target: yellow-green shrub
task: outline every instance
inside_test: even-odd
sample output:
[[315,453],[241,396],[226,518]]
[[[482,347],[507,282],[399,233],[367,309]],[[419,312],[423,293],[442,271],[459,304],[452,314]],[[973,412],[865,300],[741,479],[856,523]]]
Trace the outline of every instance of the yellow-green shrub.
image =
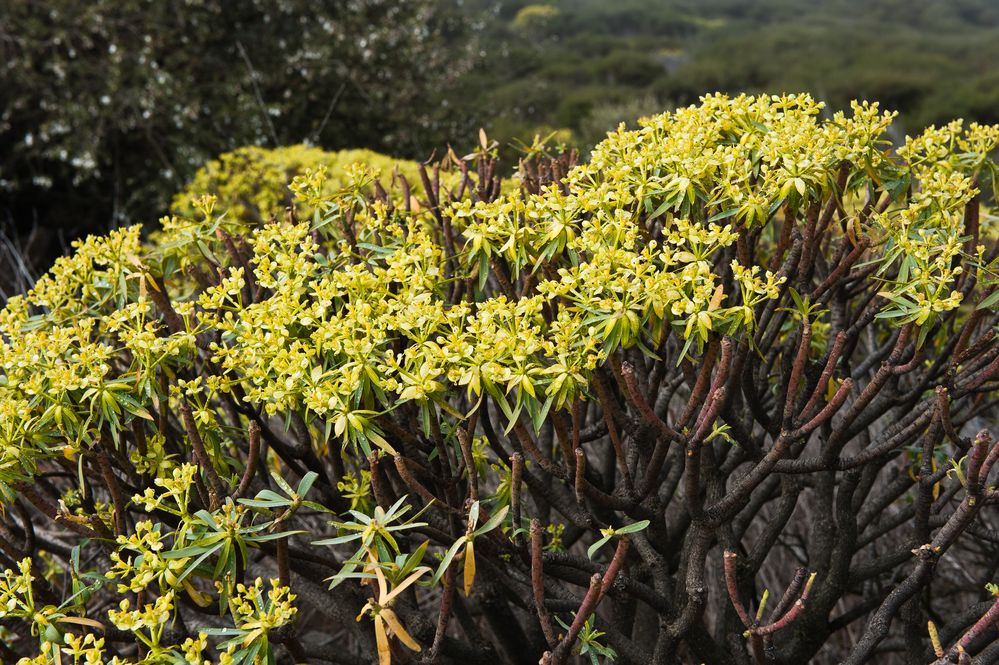
[[[185,189],[174,197],[171,209],[174,214],[191,217],[195,211],[191,200],[209,194],[216,195],[220,209],[242,221],[259,223],[281,213],[295,201],[288,187],[294,178],[310,170],[327,169],[324,194],[334,197],[348,182],[347,168],[360,164],[368,168],[387,191],[393,189],[392,180],[396,172],[404,176],[414,188],[420,187],[419,165],[413,161],[397,159],[366,149],[327,151],[320,148],[301,144],[273,149],[254,146],[245,147],[223,154],[200,169]],[[304,210],[303,217],[309,217],[312,211]]]
[[[523,165],[522,188],[496,192],[495,166],[484,145],[466,182],[419,193],[427,205],[405,207],[369,197],[369,171],[306,168],[303,147],[295,159],[251,150],[253,166],[214,167],[200,181],[222,198],[198,197],[190,217],[168,217],[158,241],[144,244],[135,228],[83,241],[26,295],[0,311],[0,487],[8,518],[46,525],[31,541],[56,559],[63,575],[36,576],[25,543],[2,549],[20,567],[0,580],[0,615],[19,634],[18,655],[38,636],[39,661],[122,658],[118,662],[199,662],[210,645],[225,663],[303,659],[320,633],[350,629],[357,662],[390,661],[401,645],[450,662],[516,662],[524,651],[564,664],[575,647],[589,657],[651,663],[653,648],[669,663],[685,648],[707,663],[746,631],[754,652],[792,620],[818,637],[779,642],[785,662],[803,662],[838,647],[827,617],[854,590],[851,564],[894,540],[890,528],[865,541],[857,534],[912,499],[947,521],[939,534],[917,523],[940,557],[982,509],[999,498],[988,474],[999,453],[987,434],[962,439],[962,425],[994,415],[999,359],[995,239],[981,233],[981,191],[995,174],[996,127],[949,125],[891,148],[882,137],[893,116],[868,103],[821,119],[821,105],[805,97],[715,97],[610,134],[583,165],[537,157]],[[798,580],[793,613],[745,624],[734,559],[712,547],[753,546],[742,582],[750,581],[777,545],[801,494],[837,523],[808,542],[813,581]],[[482,598],[489,638],[447,630],[458,587]],[[282,204],[283,172],[304,216],[270,223],[259,212]],[[707,567],[730,578],[732,613],[704,594]],[[607,594],[643,618],[623,625],[605,612]],[[710,611],[728,640],[721,647],[695,625]],[[857,663],[885,636],[872,627],[853,649]],[[877,511],[864,526],[854,520],[866,496]],[[75,554],[50,539],[56,532],[80,542]],[[868,573],[890,586],[899,567]],[[299,600],[313,611],[293,624]],[[96,622],[120,629],[97,638]],[[543,523],[555,537],[543,553]],[[779,496],[782,523],[767,506]],[[462,603],[463,627],[477,622]],[[949,456],[956,473],[937,472]]]

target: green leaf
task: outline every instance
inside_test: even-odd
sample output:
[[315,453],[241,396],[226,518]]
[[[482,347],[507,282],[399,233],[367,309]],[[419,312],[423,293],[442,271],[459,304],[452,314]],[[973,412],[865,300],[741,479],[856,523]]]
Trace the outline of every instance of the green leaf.
[[587,556],[591,560],[595,552],[610,540],[611,536],[604,536],[590,546],[587,551]]
[[896,318],[905,316],[909,314],[909,312],[904,310],[887,310],[879,313],[875,315],[876,320],[877,319]]
[[[258,637],[246,651],[242,659],[242,662],[247,663],[256,663],[258,654],[266,641]],[[266,636],[266,633],[262,634]]]
[[686,338],[684,345],[679,355],[676,364],[677,368],[681,363],[687,356],[689,350],[691,346],[695,340],[696,335],[692,335],[688,338]]
[[201,522],[217,531],[221,529],[211,514],[206,511],[202,509],[193,514],[198,518]]
[[177,559],[200,555],[206,552],[210,553],[220,548],[217,543],[212,545],[197,545],[175,550],[171,550],[163,553],[161,557],[165,559]]
[[300,497],[305,496],[311,488],[318,476],[316,472],[311,471],[305,474],[299,484],[296,494]]
[[468,523],[470,528],[473,529],[477,526],[479,514],[480,514],[480,503],[476,499],[471,505],[469,512],[469,516]]
[[280,475],[281,474],[273,473],[271,474],[275,481],[281,489],[285,492],[287,496],[291,496],[295,494],[294,490],[291,487]]
[[126,394],[120,392],[115,395],[117,401],[123,405],[126,411],[138,417],[148,420],[153,421],[153,417],[149,411],[138,403],[135,399]]
[[933,318],[932,318],[919,327],[919,331],[916,342],[916,349],[921,349],[928,334],[933,326]]
[[288,497],[283,496],[271,490],[264,489],[257,493],[253,500],[260,501],[276,502],[283,505],[288,504],[291,502]]
[[650,522],[649,520],[643,520],[614,530],[616,534],[623,534],[634,533],[643,530],[649,526]]
[[414,552],[407,557],[404,564],[400,566],[399,576],[402,578],[408,577],[409,573],[419,565],[424,556],[430,541],[424,541]]
[[653,221],[667,211],[666,210],[673,206],[673,200],[670,198],[668,198],[659,205],[652,214],[648,217],[647,221]]
[[707,219],[706,222],[709,223],[725,219],[734,215],[739,212],[739,208],[733,208],[716,214]]
[[543,405],[531,416],[532,424],[535,434],[538,434],[547,417],[556,396],[555,394],[550,394],[547,398]]
[[220,552],[219,557],[212,575],[213,579],[220,579],[223,572],[227,569],[235,569],[235,562],[232,561],[233,556],[232,541],[226,540],[223,544]]
[[238,502],[244,505],[257,508],[276,508],[289,505],[293,502],[289,499],[273,500],[245,499],[240,498]]
[[439,566],[432,579],[432,584],[436,585],[443,576],[454,558],[467,540],[465,536],[460,536],[449,549],[444,556]]
[[336,575],[326,579],[332,580],[328,589],[333,589],[344,581],[352,576],[353,572],[358,566],[358,562],[348,561],[337,575]]
[[328,508],[318,503],[310,501],[302,501],[302,506],[318,512],[331,513],[335,512]]
[[257,543],[270,541],[294,535],[304,534],[309,532],[302,530],[293,530],[291,531],[285,531],[268,534],[261,536],[253,536],[246,539],[248,542]]
[[988,309],[991,308],[999,303],[999,289],[995,291],[983,300],[976,306],[976,310]]
[[203,553],[203,554],[192,561],[184,570],[178,578],[178,584],[189,576],[216,548]]
[[478,279],[478,291],[482,292],[485,288],[489,275],[489,262],[487,257],[484,254],[479,256]]
[[222,637],[231,636],[240,636],[246,633],[245,631],[235,628],[204,628],[199,632],[203,632],[209,636],[218,636]]
[[797,309],[802,312],[806,312],[807,308],[802,298],[794,288],[789,288],[788,290],[794,302]]
[[312,541],[312,545],[340,545],[361,538],[362,534],[359,532],[357,533],[326,539],[316,541]]
[[484,525],[472,533],[473,535],[478,536],[493,530],[502,523],[509,510],[509,506],[504,506],[496,511]]

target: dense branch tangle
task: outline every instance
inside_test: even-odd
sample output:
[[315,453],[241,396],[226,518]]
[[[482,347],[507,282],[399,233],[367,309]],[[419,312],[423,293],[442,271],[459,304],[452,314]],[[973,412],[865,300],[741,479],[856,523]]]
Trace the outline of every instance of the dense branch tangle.
[[88,653],[150,663],[213,657],[309,662],[566,663],[576,659],[635,663],[994,662],[999,652],[987,585],[996,575],[996,405],[999,369],[995,228],[985,207],[994,189],[997,128],[951,124],[891,149],[881,137],[893,117],[866,103],[825,120],[809,97],[710,97],[697,106],[649,119],[640,130],[612,132],[584,164],[534,145],[513,183],[503,183],[486,135],[475,152],[428,165],[417,183],[397,175],[389,188],[362,167],[349,169],[332,192],[322,169],[294,179],[297,206],[267,223],[217,213],[211,196],[198,201],[196,219],[167,218],[150,243],[135,228],[88,240],[0,314],[3,528],[0,556],[11,569],[0,588],[7,656],[40,653],[37,663]]

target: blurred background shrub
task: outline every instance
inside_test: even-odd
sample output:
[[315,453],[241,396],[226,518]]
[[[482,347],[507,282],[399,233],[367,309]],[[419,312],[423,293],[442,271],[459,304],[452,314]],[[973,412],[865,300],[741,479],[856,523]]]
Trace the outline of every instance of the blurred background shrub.
[[22,230],[36,222],[71,236],[136,220],[153,221],[199,167],[221,152],[247,145],[276,146],[306,142],[331,148],[388,146],[408,154],[422,152],[418,137],[434,133],[436,99],[426,91],[441,89],[467,68],[460,41],[450,38],[464,18],[445,3],[434,0],[311,2],[304,0],[253,0],[237,3],[209,0],[166,3],[153,0],[59,0],[52,2],[12,0],[0,4],[0,187],[4,215]]
[[[367,149],[328,151],[300,144],[276,149],[245,147],[223,154],[199,169],[186,188],[175,196],[171,205],[171,213],[194,217],[195,209],[194,200],[206,194],[217,196],[217,207],[242,221],[251,222],[267,221],[270,216],[293,204],[293,194],[287,185],[297,176],[325,168],[324,192],[331,195],[348,185],[348,168],[355,164],[363,164],[384,189],[392,189],[392,180],[399,174],[412,184],[420,183],[419,163],[409,160],[396,159]],[[455,178],[447,173],[445,180]]]

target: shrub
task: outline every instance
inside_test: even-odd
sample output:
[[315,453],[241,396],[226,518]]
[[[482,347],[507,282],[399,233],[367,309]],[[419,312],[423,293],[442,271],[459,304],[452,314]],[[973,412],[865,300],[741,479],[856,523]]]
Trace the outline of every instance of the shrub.
[[0,488],[4,503],[0,614],[9,639],[3,656],[39,662],[171,662],[474,662],[783,663],[828,662],[949,661],[994,655],[996,519],[994,426],[999,375],[996,234],[983,207],[995,189],[998,128],[952,123],[891,148],[881,139],[893,116],[870,103],[821,119],[821,106],[808,97],[705,97],[701,103],[610,134],[583,164],[535,152],[521,163],[520,189],[501,188],[488,143],[457,165],[458,187],[439,187],[438,166],[421,174],[420,201],[370,190],[371,174],[359,166],[331,193],[326,171],[309,169],[290,185],[311,218],[234,224],[203,196],[192,219],[168,218],[157,242],[143,242],[136,227],[88,239],[0,314]]
[[[225,153],[198,170],[185,189],[173,198],[172,211],[180,215],[190,217],[195,214],[194,199],[207,194],[216,196],[216,206],[246,223],[258,223],[294,204],[293,195],[288,187],[294,178],[309,171],[327,170],[323,194],[333,196],[348,184],[350,167],[359,163],[368,169],[384,189],[392,189],[392,181],[396,174],[404,176],[411,184],[420,183],[419,166],[416,162],[396,159],[365,149],[329,151],[303,144],[274,149],[251,146]],[[455,178],[445,173],[445,183],[452,186],[458,183]],[[300,212],[311,215],[311,208]]]
[[557,21],[560,15],[559,9],[554,6],[542,4],[529,4],[518,10],[512,22],[512,28],[533,37],[544,37],[553,24]]

